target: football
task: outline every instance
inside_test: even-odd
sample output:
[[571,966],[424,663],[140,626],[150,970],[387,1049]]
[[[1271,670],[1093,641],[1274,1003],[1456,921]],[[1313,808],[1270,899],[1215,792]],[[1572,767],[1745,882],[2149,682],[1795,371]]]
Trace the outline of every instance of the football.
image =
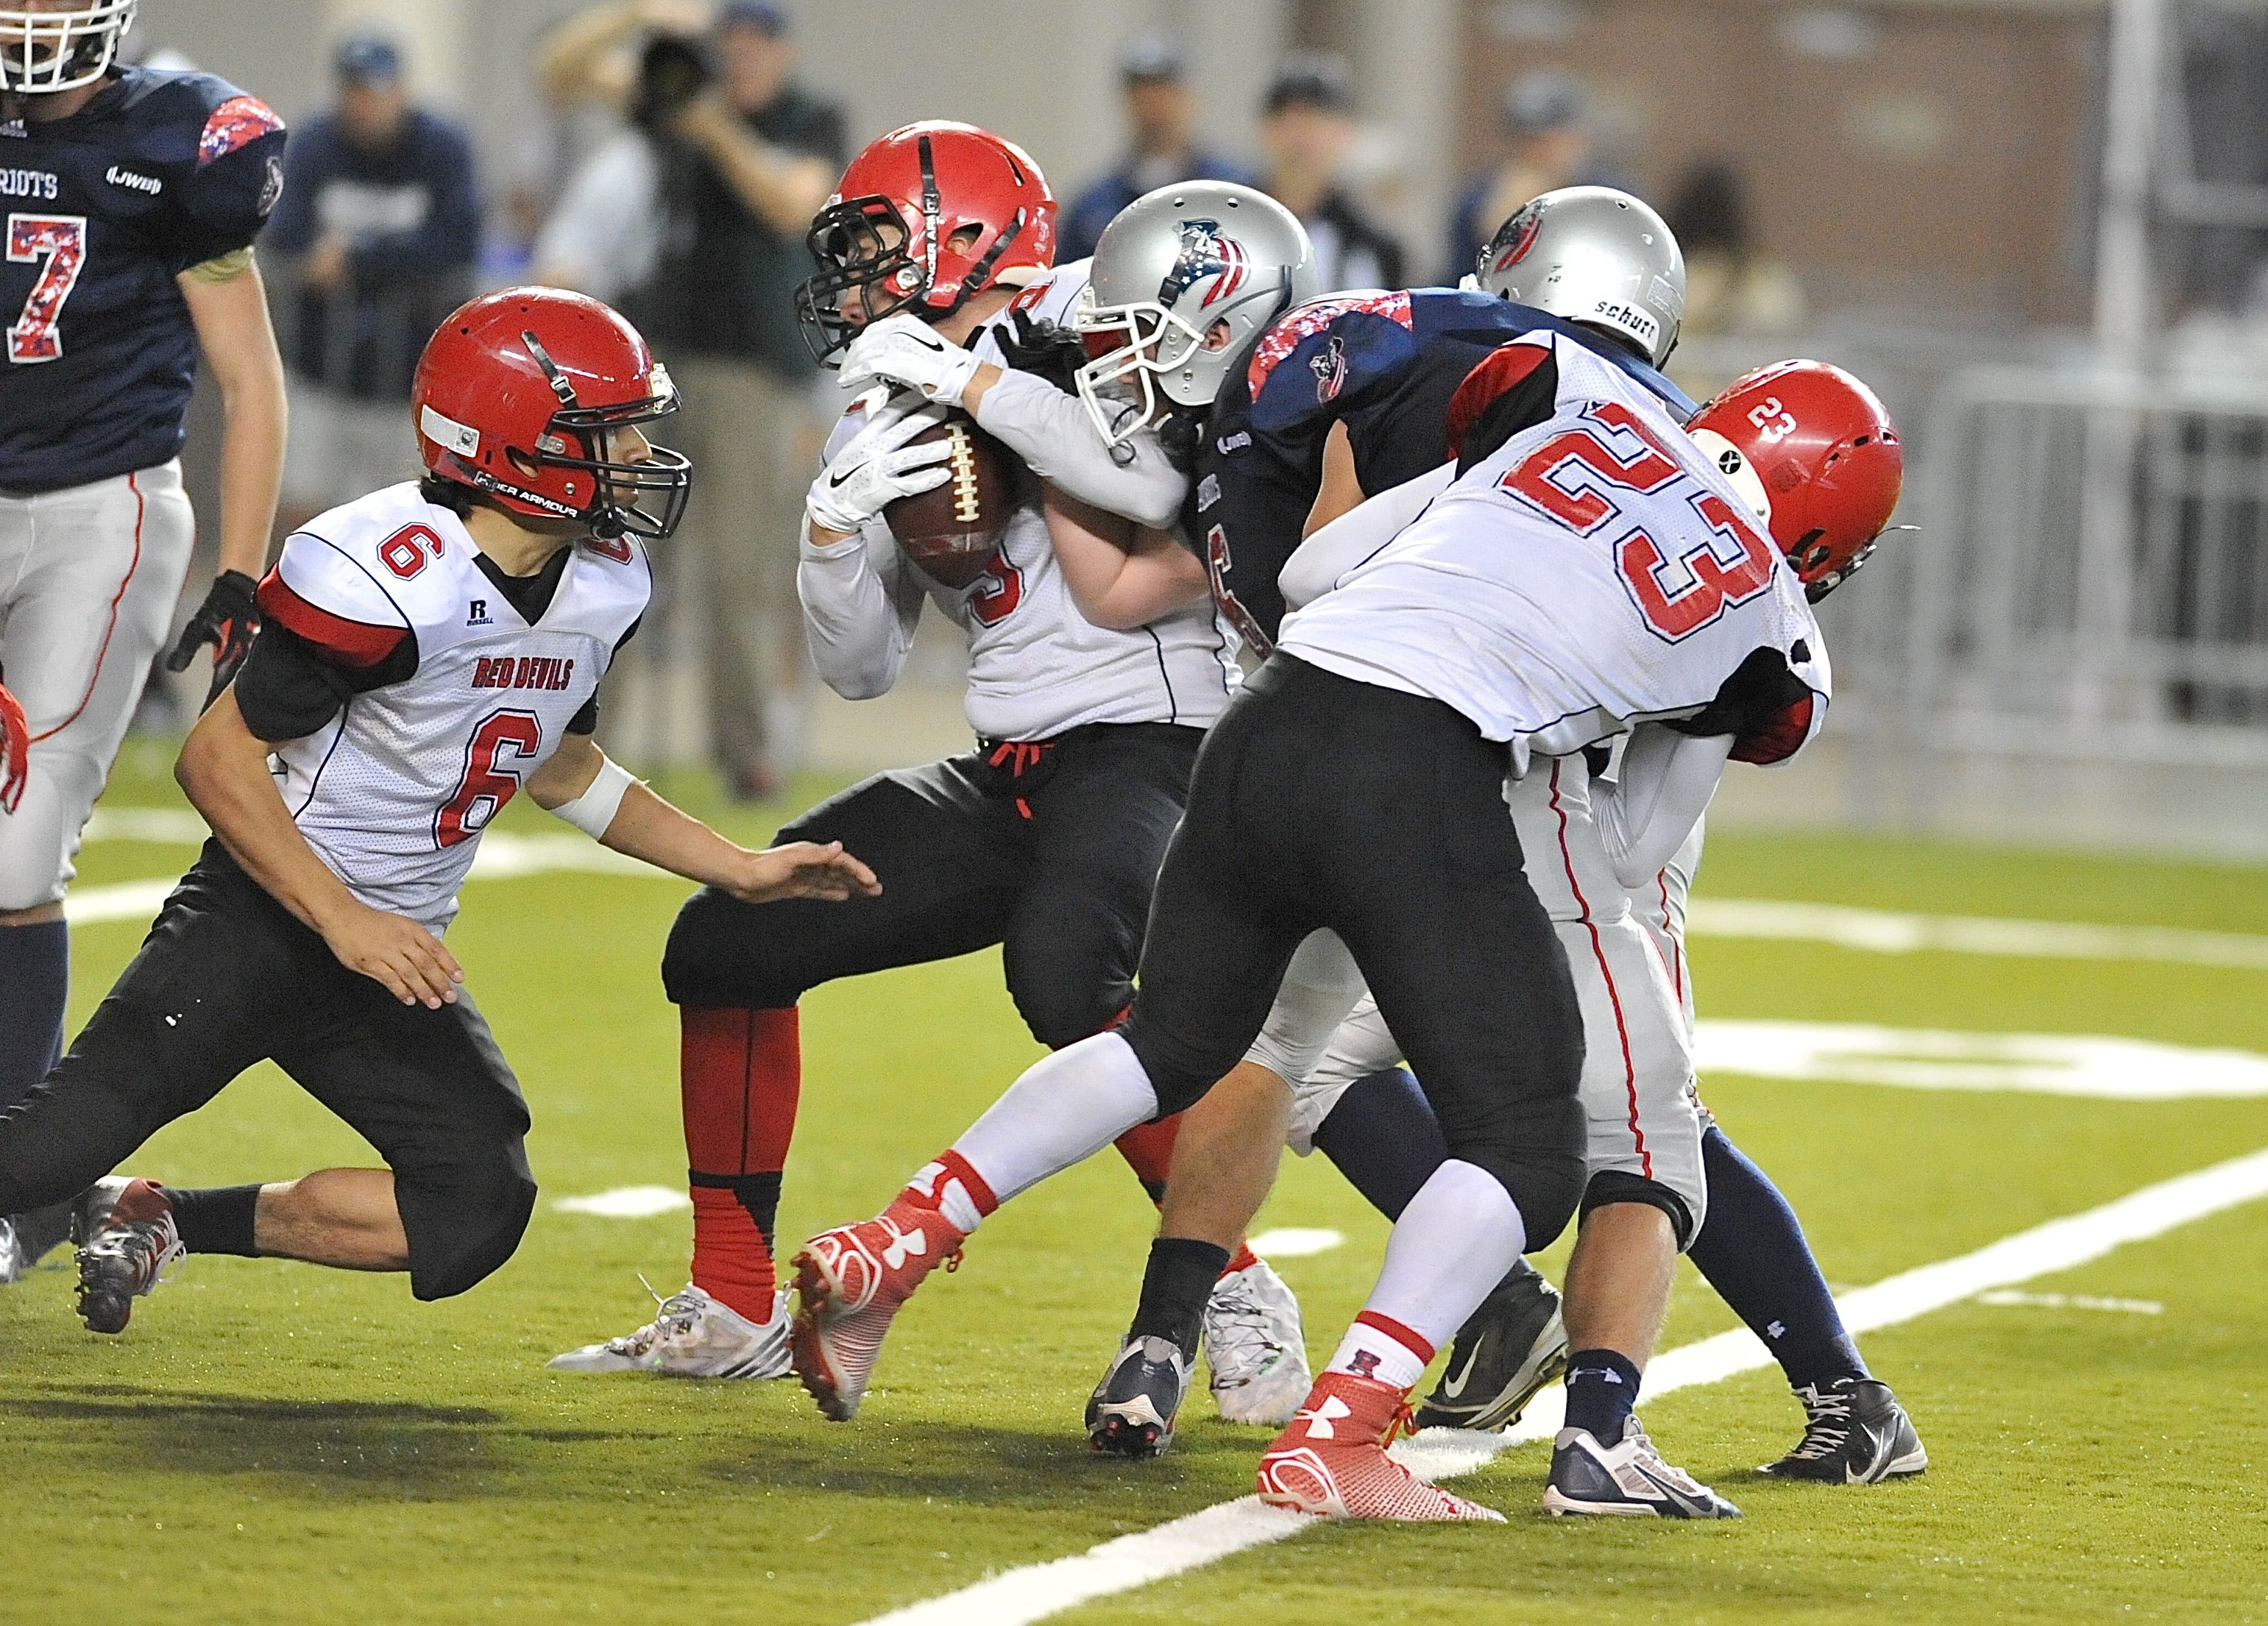
[[943,585],[958,589],[973,584],[989,566],[1016,497],[1012,458],[967,416],[956,414],[908,444],[921,445],[949,440],[948,480],[931,490],[899,499],[885,508],[884,516],[902,549],[916,565]]

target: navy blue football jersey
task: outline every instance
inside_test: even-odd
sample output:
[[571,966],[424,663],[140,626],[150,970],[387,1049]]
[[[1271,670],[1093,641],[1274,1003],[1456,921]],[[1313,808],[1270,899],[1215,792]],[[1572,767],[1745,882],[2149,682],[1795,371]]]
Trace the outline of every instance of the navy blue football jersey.
[[1332,295],[1291,312],[1262,335],[1241,373],[1233,373],[1208,418],[1196,462],[1184,531],[1208,560],[1219,607],[1249,646],[1270,650],[1285,611],[1277,578],[1302,540],[1303,526],[1322,485],[1327,438],[1334,424],[1344,423],[1361,489],[1373,495],[1422,475],[1454,455],[1447,443],[1447,407],[1460,383],[1487,353],[1523,334],[1542,328],[1564,333],[1632,375],[1683,420],[1696,409],[1693,402],[1658,372],[1613,343],[1541,312],[1478,291],[1425,290]]
[[0,204],[6,209],[5,259],[0,261],[0,321],[6,321],[6,366],[0,370],[0,489],[35,493],[87,483],[165,463],[180,450],[198,353],[190,315],[175,278],[186,269],[248,246],[281,195],[284,125],[264,104],[210,75],[124,68],[79,113],[60,121],[0,126]]

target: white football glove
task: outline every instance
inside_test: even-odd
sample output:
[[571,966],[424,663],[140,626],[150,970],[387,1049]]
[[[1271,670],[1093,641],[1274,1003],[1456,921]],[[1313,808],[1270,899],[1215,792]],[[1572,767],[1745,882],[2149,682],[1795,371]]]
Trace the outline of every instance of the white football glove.
[[814,526],[845,534],[856,533],[895,500],[933,489],[947,481],[951,443],[946,439],[914,447],[906,443],[945,420],[946,409],[909,395],[898,395],[868,412],[868,422],[841,450],[814,482],[806,499],[808,516]]
[[946,406],[960,408],[966,387],[980,364],[974,353],[946,340],[917,318],[902,312],[870,325],[852,342],[841,365],[841,380],[847,389],[865,389],[879,382],[919,391],[927,400]]

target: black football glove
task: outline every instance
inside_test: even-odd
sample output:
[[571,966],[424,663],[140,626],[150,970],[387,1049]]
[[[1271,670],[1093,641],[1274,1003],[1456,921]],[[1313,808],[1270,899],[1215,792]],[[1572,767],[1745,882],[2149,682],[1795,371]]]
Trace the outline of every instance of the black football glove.
[[1006,364],[1013,370],[1032,372],[1044,379],[1067,394],[1076,394],[1075,374],[1088,360],[1080,335],[1075,330],[1048,320],[1035,319],[1025,310],[1012,312],[1007,331],[996,331],[996,339]]
[[187,670],[199,649],[209,644],[214,647],[212,682],[205,704],[208,708],[232,679],[246,657],[261,624],[256,601],[257,585],[252,577],[229,570],[217,576],[202,605],[189,622],[165,666],[169,673]]

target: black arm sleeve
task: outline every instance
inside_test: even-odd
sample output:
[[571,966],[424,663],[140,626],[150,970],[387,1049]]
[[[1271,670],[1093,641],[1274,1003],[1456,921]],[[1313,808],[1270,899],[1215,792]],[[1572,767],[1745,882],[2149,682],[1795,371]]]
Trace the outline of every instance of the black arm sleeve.
[[1498,450],[1516,435],[1550,421],[1556,409],[1558,385],[1556,357],[1547,352],[1543,361],[1491,401],[1469,428],[1456,450],[1460,476]]
[[[594,689],[593,693],[566,725],[566,732],[576,735],[589,736],[596,732],[600,713],[599,691]],[[622,649],[637,634],[642,623],[643,617],[634,622],[615,645],[614,657],[618,658]]]
[[415,673],[417,658],[414,638],[404,638],[394,652],[372,667],[357,669],[342,666],[272,618],[263,624],[232,684],[247,726],[255,738],[271,743],[305,738],[319,732],[333,720],[353,695],[401,681]]

